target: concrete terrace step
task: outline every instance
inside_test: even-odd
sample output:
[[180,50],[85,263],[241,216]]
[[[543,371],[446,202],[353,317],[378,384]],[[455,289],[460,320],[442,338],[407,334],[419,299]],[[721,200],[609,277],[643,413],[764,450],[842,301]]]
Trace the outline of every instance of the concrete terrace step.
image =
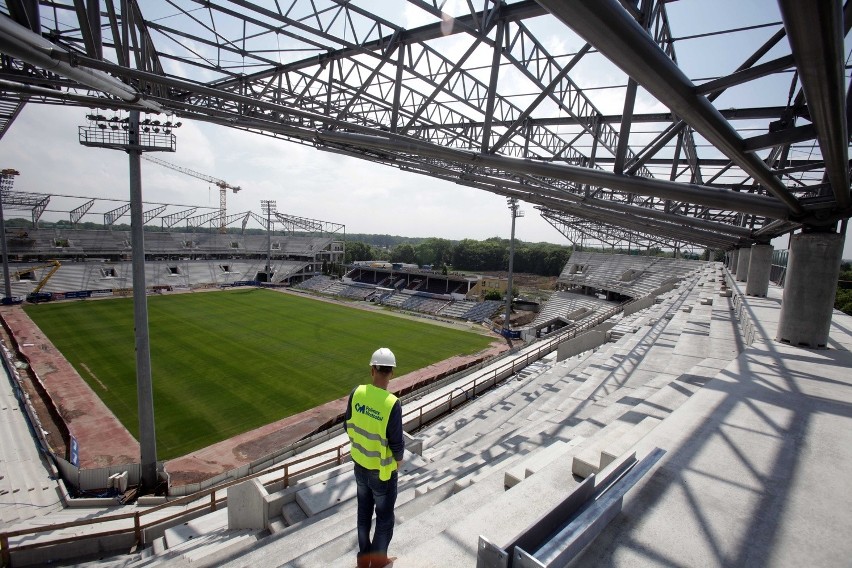
[[564,453],[572,450],[574,446],[582,442],[583,438],[578,437],[573,439],[569,442],[565,442],[558,440],[538,451],[520,463],[507,470],[504,475],[504,485],[507,489],[513,487],[545,466],[556,459],[560,459]]

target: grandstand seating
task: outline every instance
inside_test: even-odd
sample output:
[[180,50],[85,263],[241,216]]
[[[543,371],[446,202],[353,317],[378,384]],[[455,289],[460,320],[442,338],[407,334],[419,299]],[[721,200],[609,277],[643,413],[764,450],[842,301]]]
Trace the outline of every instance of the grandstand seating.
[[[234,260],[194,260],[148,261],[145,265],[146,286],[170,286],[180,288],[214,285],[228,285],[236,281],[254,280],[258,272],[265,271],[266,261],[262,258]],[[85,290],[123,289],[133,287],[132,262],[75,262],[63,261],[60,267],[43,287],[43,291],[52,293]],[[279,284],[301,272],[309,264],[305,261],[285,261],[273,260],[274,273],[273,282]],[[27,295],[51,268],[33,269],[35,281],[13,281],[13,295]],[[11,263],[10,273],[34,265],[30,264]],[[222,269],[228,267],[227,272]]]
[[575,286],[584,286],[612,291],[634,298],[645,296],[665,283],[673,279],[681,279],[691,272],[708,264],[702,262],[671,258],[605,254],[588,252],[573,252],[558,279],[559,283]]
[[470,310],[477,305],[477,302],[464,300],[466,301],[458,301],[450,303],[444,306],[438,313],[444,316],[457,318],[461,318]]
[[550,298],[546,301],[534,320],[529,327],[536,327],[544,325],[560,318],[565,318],[569,315],[583,308],[588,309],[590,315],[598,310],[610,308],[612,304],[594,297],[570,292],[564,292],[558,291],[551,294]]
[[[36,256],[43,258],[107,257],[115,260],[130,253],[130,232],[124,231],[78,229],[8,229],[7,241],[10,256]],[[146,254],[151,255],[176,256],[180,257],[198,254],[233,255],[266,255],[269,243],[267,235],[222,234],[206,231],[173,232],[169,231],[146,231],[144,235]],[[334,242],[333,237],[299,236],[289,235],[273,235],[271,242],[274,257],[295,257],[307,260],[314,258]]]
[[491,319],[495,314],[503,306],[502,302],[494,300],[485,300],[487,301],[480,302],[465,313],[462,317],[467,320],[477,322],[484,322]]

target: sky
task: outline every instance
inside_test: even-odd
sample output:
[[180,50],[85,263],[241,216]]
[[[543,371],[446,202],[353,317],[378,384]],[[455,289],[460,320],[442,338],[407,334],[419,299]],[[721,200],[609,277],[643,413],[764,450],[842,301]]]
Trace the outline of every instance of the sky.
[[[227,192],[228,214],[251,210],[260,214],[260,200],[275,200],[279,212],[343,224],[347,233],[374,233],[414,237],[469,238],[510,237],[511,219],[505,198],[484,191],[234,129],[181,119],[184,125],[177,131],[177,152],[154,154],[159,158],[242,187],[240,193]],[[78,143],[78,129],[91,109],[29,104],[0,141],[0,168],[12,167],[20,172],[13,187],[17,191],[82,196],[78,199],[55,198],[43,218],[49,220],[67,219],[67,212],[91,197],[117,200],[99,202],[83,220],[102,222],[103,213],[129,200],[127,155],[119,151],[84,147]],[[216,208],[219,202],[218,189],[206,182],[142,160],[143,198],[145,202]],[[715,49],[713,58],[708,58],[706,39],[676,43],[680,65],[691,78],[729,72],[750,46],[734,46],[743,36],[726,36],[725,46],[732,50],[730,57]],[[568,239],[541,217],[531,204],[520,204],[526,215],[516,221],[516,238],[529,242],[548,242],[569,245]],[[719,19],[716,28],[732,27],[733,21],[723,21],[729,16],[742,25],[771,22],[778,16],[765,10],[766,1],[735,2],[736,10],[716,6],[711,17]],[[588,57],[571,75],[583,87],[624,83],[623,74],[613,66],[601,65],[601,57]],[[572,34],[551,28],[536,29],[536,20],[529,25],[553,54],[573,53],[582,43]],[[686,36],[704,16],[694,12],[698,3],[669,3],[673,29]],[[748,89],[732,90],[719,105],[781,104],[785,101],[767,101],[766,92],[785,93],[786,89],[770,89],[758,94],[752,84]],[[602,113],[620,114],[623,101],[622,89],[595,91],[594,103]],[[667,109],[640,88],[635,112],[659,112]],[[405,4],[405,20],[409,28],[431,21],[429,16]],[[446,38],[442,50],[449,54],[460,53],[470,40],[463,36]],[[648,137],[635,127],[630,146],[638,149]],[[847,237],[844,258],[852,258],[852,230]],[[760,43],[774,30],[768,29],[748,39]],[[28,212],[7,210],[6,217],[28,216]],[[772,243],[778,248],[786,248],[787,236]],[[513,80],[509,72],[501,80]]]

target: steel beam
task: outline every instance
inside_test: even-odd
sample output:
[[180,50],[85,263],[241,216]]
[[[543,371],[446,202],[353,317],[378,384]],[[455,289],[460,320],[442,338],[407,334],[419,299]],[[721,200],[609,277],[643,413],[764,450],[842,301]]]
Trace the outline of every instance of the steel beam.
[[696,94],[694,85],[654,42],[641,26],[614,0],[601,0],[594,2],[563,2],[556,0],[538,0],[544,7],[577,33],[679,116],[786,205],[794,215],[804,214],[803,207],[781,182],[757,156],[744,152],[742,139],[738,134],[705,97]]
[[621,175],[575,166],[537,162],[506,157],[477,154],[405,139],[393,140],[350,133],[326,132],[314,134],[319,141],[335,142],[383,150],[410,153],[417,155],[452,160],[456,162],[534,175],[581,184],[586,184],[630,193],[702,204],[708,206],[747,212],[773,218],[787,218],[790,212],[784,204],[771,197],[736,192],[692,184],[673,183],[668,181]]
[[779,5],[805,95],[809,105],[811,119],[817,131],[821,152],[826,164],[826,173],[838,205],[842,209],[848,208],[851,202],[850,195],[848,163],[848,133],[845,100],[844,51],[844,28],[843,13],[840,0],[812,0],[808,2],[793,0],[780,0]]

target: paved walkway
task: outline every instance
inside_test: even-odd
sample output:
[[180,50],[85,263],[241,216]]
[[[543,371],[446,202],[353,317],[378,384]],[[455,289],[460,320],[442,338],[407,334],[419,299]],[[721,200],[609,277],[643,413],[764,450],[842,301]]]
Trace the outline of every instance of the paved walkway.
[[641,443],[640,452],[656,445],[668,451],[661,462],[625,500],[624,510],[577,562],[583,566],[851,566],[852,552],[852,488],[852,374],[852,317],[834,312],[828,350],[812,350],[788,346],[774,341],[781,304],[781,289],[772,286],[767,298],[745,298],[745,315],[756,323],[756,341]]
[[62,509],[58,489],[58,482],[52,478],[51,473],[29,430],[24,412],[16,395],[10,378],[4,367],[0,365],[0,528],[25,520],[58,512]]

